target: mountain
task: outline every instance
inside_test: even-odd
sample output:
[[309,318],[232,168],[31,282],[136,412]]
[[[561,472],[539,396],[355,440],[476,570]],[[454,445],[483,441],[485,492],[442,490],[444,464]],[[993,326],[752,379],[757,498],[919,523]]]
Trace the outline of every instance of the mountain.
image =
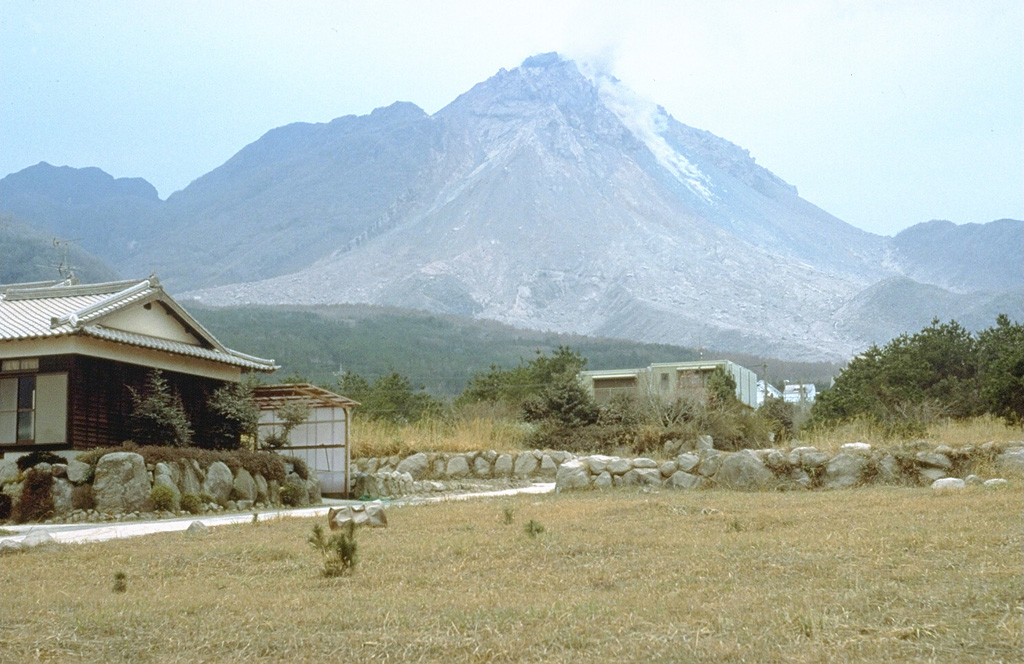
[[63,278],[71,271],[84,283],[118,280],[119,275],[112,267],[100,259],[76,246],[55,242],[55,237],[31,228],[25,223],[6,213],[0,216],[0,284],[22,283],[36,281],[48,281]]
[[[544,54],[483,81],[431,116],[406,102],[321,124],[294,124],[274,129],[166,201],[106,190],[92,208],[77,207],[55,196],[29,210],[45,224],[69,223],[68,214],[95,224],[95,208],[126,202],[108,223],[116,240],[105,255],[125,274],[158,271],[167,286],[208,305],[372,303],[494,320],[524,328],[628,338],[646,342],[701,346],[809,360],[845,358],[866,344],[900,334],[908,316],[888,316],[885,307],[956,314],[977,308],[969,294],[983,291],[989,302],[1016,302],[1024,279],[1009,263],[1006,237],[1021,236],[1022,222],[1009,220],[970,228],[925,224],[890,239],[861,231],[800,198],[796,189],[756,163],[747,151],[723,139],[678,122],[661,107],[640,98],[612,77],[587,71],[555,54]],[[22,202],[24,185],[10,176],[0,182],[0,207]]]
[[149,236],[160,223],[161,202],[154,187],[142,178],[114,178],[100,169],[93,167],[78,169],[65,166],[58,167],[43,162],[3,178],[0,182],[0,211],[9,213],[26,222],[31,222],[35,230],[74,242],[81,248],[121,267],[139,240]]
[[956,225],[949,221],[935,220],[913,226],[897,234],[892,244],[901,273],[923,283],[932,284],[960,293],[975,291],[995,291],[1020,288],[1024,281],[1024,235],[1020,220],[1002,219],[986,224],[972,224]]

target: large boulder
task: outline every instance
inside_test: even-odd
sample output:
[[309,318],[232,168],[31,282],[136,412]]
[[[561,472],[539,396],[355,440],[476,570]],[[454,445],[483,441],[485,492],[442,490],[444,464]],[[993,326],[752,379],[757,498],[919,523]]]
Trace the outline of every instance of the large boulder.
[[2,485],[15,480],[19,474],[19,470],[14,459],[10,458],[6,459],[0,459],[0,485]]
[[660,470],[657,468],[633,468],[621,476],[621,486],[661,486],[663,482]]
[[493,475],[497,478],[503,478],[511,475],[513,468],[513,457],[509,454],[501,454],[496,459],[494,463]]
[[149,498],[151,486],[143,457],[135,452],[114,452],[102,456],[96,465],[93,493],[96,511],[114,513],[140,511],[145,508]]
[[835,456],[826,464],[823,485],[831,489],[848,488],[858,485],[862,480],[869,464],[868,459],[860,453],[840,453]]
[[229,500],[234,483],[234,477],[229,467],[222,462],[218,461],[211,464],[207,470],[205,479],[202,485],[202,492],[210,495],[217,504],[224,505]]
[[397,466],[396,471],[400,473],[409,473],[414,480],[419,480],[424,478],[427,474],[430,464],[428,454],[420,452],[405,458]]
[[564,463],[558,468],[556,476],[556,492],[587,488],[591,485],[590,473],[586,464],[579,460],[572,460]]
[[706,480],[702,476],[695,475],[679,470],[674,473],[666,480],[665,485],[670,488],[681,489],[692,489],[699,488]]
[[514,466],[513,472],[516,477],[526,477],[534,474],[539,466],[539,460],[534,456],[532,452],[523,452],[517,455]]
[[723,486],[731,489],[746,490],[759,490],[774,486],[777,482],[775,475],[770,471],[752,451],[747,450],[742,451],[727,455],[715,476],[715,480]]
[[54,512],[59,515],[71,512],[73,508],[72,503],[72,497],[74,488],[71,482],[64,478],[54,478],[52,488],[52,496]]
[[69,461],[67,468],[67,479],[74,484],[78,485],[86,483],[90,480],[92,473],[92,467],[88,464],[75,459]]
[[202,480],[199,472],[190,460],[183,460],[179,462],[180,473],[178,482],[179,488],[182,494],[190,494],[198,496],[202,493]]
[[470,467],[464,455],[459,454],[452,457],[447,461],[445,472],[446,477],[454,479],[467,477],[470,473]]
[[258,494],[255,481],[250,473],[244,468],[240,468],[233,481],[233,491],[236,500],[242,500],[255,501]]

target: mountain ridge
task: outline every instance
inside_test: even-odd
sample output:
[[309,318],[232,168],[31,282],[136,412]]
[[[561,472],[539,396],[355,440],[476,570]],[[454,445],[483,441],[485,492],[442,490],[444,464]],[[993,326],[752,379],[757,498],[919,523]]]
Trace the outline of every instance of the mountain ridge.
[[[659,106],[636,96],[612,77],[589,73],[556,54],[541,54],[477,84],[431,116],[410,102],[398,102],[363,116],[344,116],[323,124],[295,123],[271,130],[161,204],[136,197],[135,215],[114,216],[119,234],[105,255],[125,274],[158,271],[167,287],[207,304],[330,304],[347,302],[406,307],[479,318],[550,331],[625,336],[644,342],[701,345],[805,359],[838,359],[904,331],[881,309],[903,298],[937,298],[932,309],[955,313],[971,308],[971,301],[909,286],[901,277],[954,294],[1003,293],[991,302],[1011,303],[1024,278],[1010,266],[1016,221],[952,231],[941,225],[886,238],[855,228],[798,196],[798,190],[760,165],[740,146],[674,119]],[[0,180],[0,205],[19,198],[17,185]],[[963,248],[953,270],[942,267],[949,242]],[[994,262],[996,275],[984,275],[984,263]]]

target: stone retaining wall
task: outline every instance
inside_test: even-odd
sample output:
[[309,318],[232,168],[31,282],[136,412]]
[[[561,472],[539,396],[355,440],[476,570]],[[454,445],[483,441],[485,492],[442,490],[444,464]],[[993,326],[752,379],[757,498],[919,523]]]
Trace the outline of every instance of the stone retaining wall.
[[[113,452],[100,457],[95,467],[73,459],[66,464],[40,463],[21,473],[13,459],[0,460],[0,491],[10,498],[12,514],[16,514],[31,476],[51,483],[52,505],[39,507],[36,511],[50,512],[49,521],[65,522],[121,520],[159,516],[181,516],[193,513],[182,510],[182,498],[191,494],[200,499],[196,501],[197,513],[246,510],[280,504],[283,493],[298,506],[321,503],[319,479],[301,479],[289,462],[285,464],[287,474],[283,484],[241,468],[235,473],[223,462],[213,462],[203,469],[195,459],[146,465],[142,456],[133,452]],[[154,488],[170,497],[170,509],[156,512],[153,503]]]
[[720,487],[739,490],[811,489],[838,489],[870,484],[929,486],[938,480],[953,478],[969,483],[986,481],[973,473],[976,468],[993,467],[1019,474],[1024,468],[1024,448],[1021,443],[995,443],[957,448],[920,443],[892,450],[878,449],[864,443],[848,443],[833,455],[808,446],[728,452],[715,450],[709,437],[699,439],[695,450],[682,452],[671,459],[630,458],[595,455],[576,457],[572,453],[534,450],[513,454],[502,454],[492,451],[457,454],[419,453],[407,457],[367,458],[356,460],[353,481],[356,496],[387,497],[452,489],[453,483],[480,480],[534,481],[555,480],[558,491],[625,486],[643,486],[689,489]]

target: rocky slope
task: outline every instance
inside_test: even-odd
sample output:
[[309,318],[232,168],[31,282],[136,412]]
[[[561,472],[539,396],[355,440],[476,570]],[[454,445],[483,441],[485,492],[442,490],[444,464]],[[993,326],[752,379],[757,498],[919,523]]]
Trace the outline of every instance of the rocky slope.
[[[842,359],[869,343],[927,324],[929,319],[1016,305],[1024,276],[1010,257],[1022,222],[1008,221],[967,228],[934,222],[887,239],[856,229],[800,198],[796,189],[756,163],[745,150],[719,137],[682,124],[611,77],[581,71],[574,62],[546,53],[480,83],[432,116],[407,102],[322,124],[296,124],[275,129],[161,204],[136,191],[127,212],[111,215],[109,259],[125,274],[158,271],[167,285],[209,304],[385,304],[496,320],[523,327],[726,349],[802,359]],[[55,211],[32,207],[51,224],[77,214],[88,225],[96,216],[54,199]],[[21,205],[23,185],[12,176],[0,181],[0,206]],[[961,249],[951,264],[943,247],[952,244]],[[126,199],[108,192],[97,206]]]

